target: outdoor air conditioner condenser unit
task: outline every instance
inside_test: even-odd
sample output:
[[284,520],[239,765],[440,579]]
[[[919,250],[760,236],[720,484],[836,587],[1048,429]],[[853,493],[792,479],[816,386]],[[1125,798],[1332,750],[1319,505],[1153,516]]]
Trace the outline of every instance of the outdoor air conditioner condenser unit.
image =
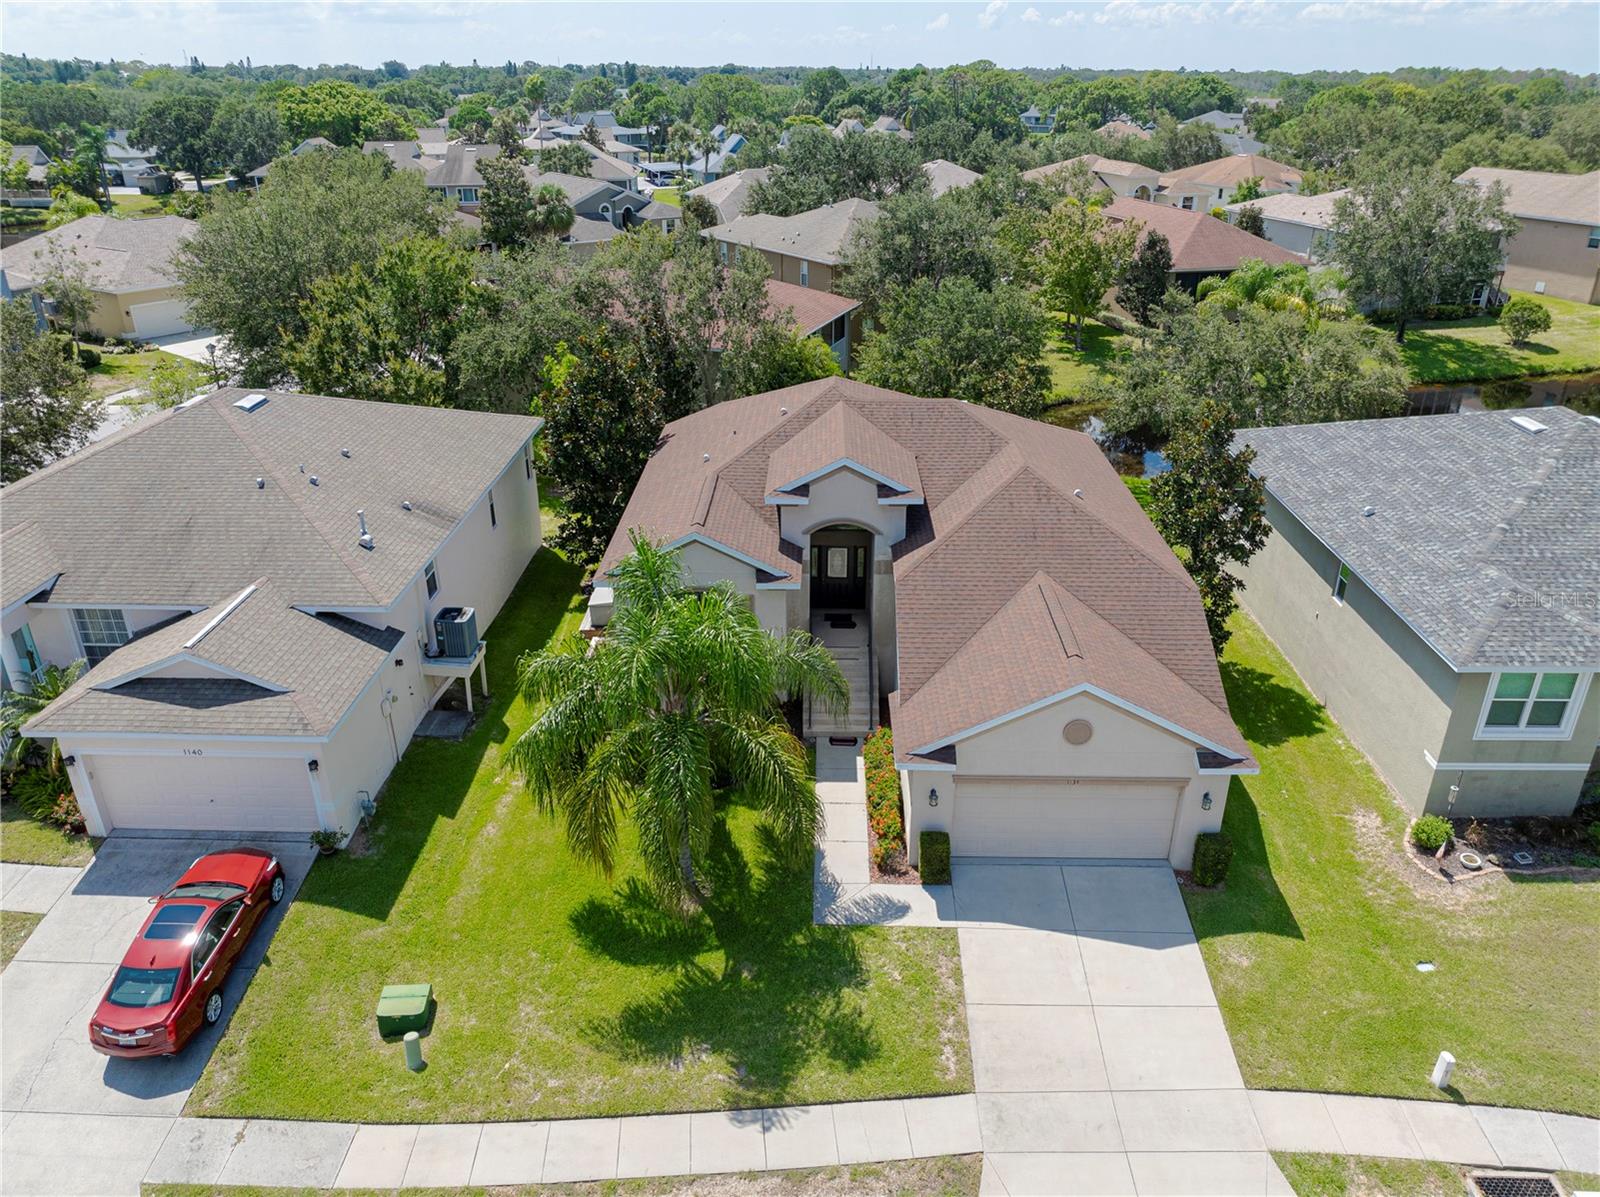
[[471,607],[448,607],[439,611],[434,618],[435,637],[440,655],[449,658],[470,658],[475,654],[478,642],[475,609]]

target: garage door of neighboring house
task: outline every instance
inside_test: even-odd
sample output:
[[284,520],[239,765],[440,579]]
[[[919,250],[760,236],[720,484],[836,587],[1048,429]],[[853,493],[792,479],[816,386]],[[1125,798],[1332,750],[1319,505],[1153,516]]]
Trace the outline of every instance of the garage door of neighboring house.
[[1168,856],[1181,789],[1176,783],[1065,782],[958,776],[952,854],[968,856],[1159,859]]
[[297,758],[97,754],[87,758],[93,794],[109,831],[120,828],[238,831],[312,831],[319,824],[306,763]]
[[188,318],[186,306],[180,301],[168,300],[132,305],[129,309],[135,334],[143,338],[153,338],[193,331],[193,326]]

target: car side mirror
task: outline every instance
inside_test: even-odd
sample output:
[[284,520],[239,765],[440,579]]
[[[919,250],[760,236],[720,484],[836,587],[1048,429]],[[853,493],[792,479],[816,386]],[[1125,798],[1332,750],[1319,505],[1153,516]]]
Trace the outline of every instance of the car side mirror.
[[148,899],[148,904],[154,905],[156,903],[160,900],[161,895],[158,894],[153,896]]
[[247,894],[243,899],[243,903],[245,906],[249,906],[253,905],[253,897]]

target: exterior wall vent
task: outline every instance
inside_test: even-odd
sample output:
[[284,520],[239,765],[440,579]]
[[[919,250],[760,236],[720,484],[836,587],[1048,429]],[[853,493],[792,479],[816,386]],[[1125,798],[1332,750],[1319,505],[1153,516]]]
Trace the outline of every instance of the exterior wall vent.
[[235,408],[246,412],[252,412],[267,402],[267,395],[260,393],[251,393],[232,403]]

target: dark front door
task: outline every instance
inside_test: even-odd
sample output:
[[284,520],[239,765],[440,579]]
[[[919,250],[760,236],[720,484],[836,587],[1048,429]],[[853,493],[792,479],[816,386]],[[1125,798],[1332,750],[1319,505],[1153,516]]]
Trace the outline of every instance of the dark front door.
[[865,545],[812,545],[811,550],[811,606],[813,611],[832,610],[864,610],[866,606],[868,551]]

